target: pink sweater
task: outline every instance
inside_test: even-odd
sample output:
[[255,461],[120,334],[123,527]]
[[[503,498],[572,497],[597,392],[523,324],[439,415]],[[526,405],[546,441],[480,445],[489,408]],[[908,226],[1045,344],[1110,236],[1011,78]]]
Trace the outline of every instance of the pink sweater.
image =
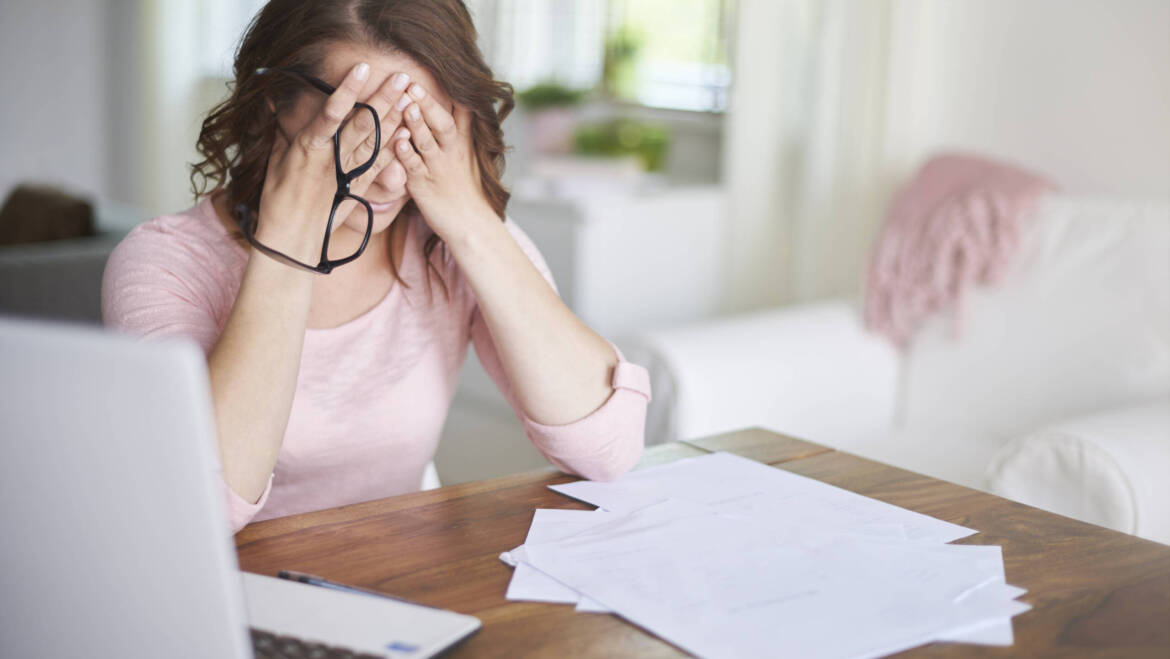
[[[448,301],[438,287],[432,301],[427,300],[422,246],[431,231],[420,218],[411,219],[400,274],[410,289],[398,284],[370,311],[336,328],[307,330],[289,423],[273,476],[258,502],[247,502],[224,484],[234,531],[251,522],[420,490],[424,469],[433,458],[470,341],[483,365],[509,402],[535,447],[558,469],[592,479],[613,479],[628,470],[641,455],[646,408],[650,395],[647,371],[621,358],[612,376],[613,395],[598,409],[570,425],[546,426],[527,418],[515,400],[490,335],[470,287],[452,259],[437,249],[432,257],[452,292]],[[136,227],[112,253],[103,279],[103,317],[109,327],[149,337],[185,337],[210,352],[224,327],[237,294],[248,256],[218,221],[209,199],[184,212],[160,217]],[[504,226],[551,285],[550,271],[530,239],[510,220]]]

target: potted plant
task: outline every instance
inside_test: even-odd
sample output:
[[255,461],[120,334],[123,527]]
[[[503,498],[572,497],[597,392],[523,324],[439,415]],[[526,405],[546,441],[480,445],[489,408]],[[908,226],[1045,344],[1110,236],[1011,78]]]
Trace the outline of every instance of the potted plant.
[[627,119],[615,119],[606,122],[580,125],[574,136],[574,152],[580,155],[595,157],[636,157],[645,172],[660,173],[664,170],[670,141],[670,131],[664,126],[656,124]]
[[554,81],[549,81],[535,85],[517,94],[517,100],[528,115],[530,140],[534,151],[541,154],[563,154],[569,152],[572,145],[572,137],[576,122],[576,108],[584,99],[587,92],[570,88]]
[[606,40],[602,79],[604,90],[609,99],[631,102],[637,99],[637,61],[642,42],[641,36],[627,25],[623,24]]

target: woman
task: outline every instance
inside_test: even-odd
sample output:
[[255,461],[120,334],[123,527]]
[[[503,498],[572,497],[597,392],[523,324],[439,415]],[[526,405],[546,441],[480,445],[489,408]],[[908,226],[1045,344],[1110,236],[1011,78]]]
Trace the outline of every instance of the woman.
[[193,180],[205,194],[194,208],[145,223],[131,232],[112,254],[103,282],[103,312],[107,325],[150,337],[183,336],[197,341],[206,351],[231,523],[235,531],[249,522],[418,490],[437,443],[469,342],[510,403],[534,445],[558,468],[587,478],[612,479],[630,468],[640,455],[649,390],[646,370],[624,361],[616,349],[577,319],[556,296],[547,267],[529,239],[503,215],[508,196],[500,183],[504,151],[500,123],[513,106],[510,86],[494,81],[479,52],[470,16],[460,0],[272,0],[254,20],[237,51],[233,92],[204,122],[198,146],[205,159],[194,166]]

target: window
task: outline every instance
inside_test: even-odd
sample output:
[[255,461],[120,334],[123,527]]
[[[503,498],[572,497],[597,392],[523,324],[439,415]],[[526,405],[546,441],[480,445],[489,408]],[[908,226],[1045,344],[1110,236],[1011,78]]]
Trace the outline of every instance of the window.
[[[614,98],[647,106],[688,110],[721,111],[726,105],[726,94],[731,78],[727,55],[727,4],[721,0],[610,0],[610,22],[606,40],[607,62],[611,69],[619,69],[608,77],[615,80],[609,91]],[[624,73],[619,70],[622,66],[629,68]]]
[[731,0],[490,0],[471,3],[484,40],[483,48],[498,77],[511,82],[518,91],[549,80],[576,89],[601,89],[613,100],[660,108],[716,112],[724,110],[731,77],[728,54]]

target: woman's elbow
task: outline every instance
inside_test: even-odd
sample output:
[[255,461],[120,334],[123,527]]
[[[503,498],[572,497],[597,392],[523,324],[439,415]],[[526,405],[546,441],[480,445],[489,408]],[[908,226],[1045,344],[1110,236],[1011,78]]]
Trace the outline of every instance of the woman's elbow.
[[615,480],[631,470],[638,462],[642,456],[644,444],[644,431],[640,425],[638,428],[615,438],[605,456],[602,460],[591,461],[578,470],[579,475],[589,480],[598,481],[610,481]]

